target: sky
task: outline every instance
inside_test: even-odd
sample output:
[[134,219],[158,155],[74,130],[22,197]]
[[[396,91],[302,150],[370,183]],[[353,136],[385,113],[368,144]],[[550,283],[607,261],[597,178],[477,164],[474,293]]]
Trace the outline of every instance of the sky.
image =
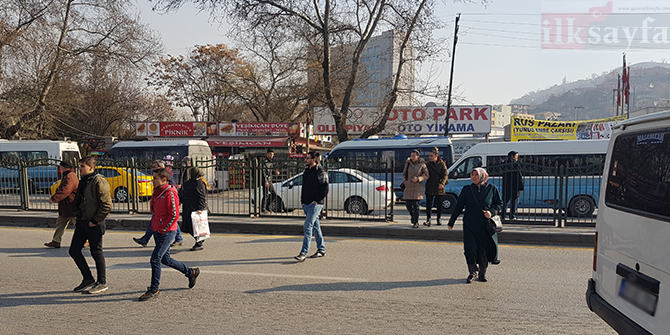
[[[457,104],[505,104],[527,93],[562,83],[564,79],[569,82],[587,78],[622,66],[622,54],[626,52],[628,65],[650,61],[661,62],[670,57],[670,31],[670,3],[659,1],[547,1],[525,0],[493,0],[484,5],[479,1],[465,2],[439,1],[436,15],[447,23],[446,27],[435,32],[436,36],[448,37],[449,45],[453,44],[454,18],[461,13],[454,65],[454,91],[463,99]],[[223,43],[234,47],[227,35],[227,27],[212,21],[208,13],[199,11],[189,4],[174,12],[159,14],[151,11],[151,5],[148,1],[138,0],[138,8],[142,21],[162,36],[166,54],[184,54],[196,45]],[[437,64],[437,84],[448,86],[451,59],[445,56],[443,61]]]

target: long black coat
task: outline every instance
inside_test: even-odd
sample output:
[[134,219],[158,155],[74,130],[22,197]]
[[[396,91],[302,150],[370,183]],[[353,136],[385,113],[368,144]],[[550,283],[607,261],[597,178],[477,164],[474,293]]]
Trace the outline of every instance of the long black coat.
[[189,234],[193,235],[193,225],[191,217],[191,213],[193,212],[207,209],[207,203],[206,199],[207,191],[205,182],[199,179],[186,181],[182,186],[180,193],[180,201],[183,205],[182,216],[182,231]]
[[508,165],[508,169],[503,174],[503,198],[508,199],[515,198],[517,193],[524,190],[524,182],[523,177],[520,171],[520,165],[517,163]]
[[471,184],[463,187],[459,196],[458,200],[448,224],[451,228],[460,214],[465,210],[463,221],[463,235],[466,260],[468,264],[473,264],[477,263],[477,256],[468,251],[478,250],[479,244],[483,243],[488,262],[492,262],[496,260],[498,251],[497,238],[497,234],[490,235],[486,228],[486,222],[487,220],[483,214],[482,210],[487,210],[491,212],[492,216],[501,212],[502,208],[502,201],[496,186],[488,183],[478,188],[475,184]]

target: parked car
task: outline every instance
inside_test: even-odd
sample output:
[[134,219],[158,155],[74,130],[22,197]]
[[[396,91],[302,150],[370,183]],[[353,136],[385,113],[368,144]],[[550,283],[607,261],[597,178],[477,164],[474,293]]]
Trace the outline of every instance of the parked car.
[[[391,182],[382,181],[374,178],[368,174],[354,169],[344,169],[328,170],[329,184],[329,191],[326,205],[329,210],[343,210],[351,214],[367,215],[375,210],[380,210],[392,205],[395,201],[395,195],[391,188]],[[270,202],[270,209],[275,212],[279,212],[301,208],[302,173],[287,180],[272,184],[277,194]],[[251,199],[256,199],[255,193],[260,189],[254,189]],[[259,197],[263,197],[262,190]]]
[[[133,197],[133,187],[128,185],[133,185],[131,171],[125,168],[115,167],[96,167],[95,173],[99,173],[106,179],[110,186],[111,195],[113,200],[119,202],[127,202],[129,194]],[[136,173],[137,178],[136,187],[139,197],[151,197],[153,190],[153,183],[152,185],[153,176],[150,176],[138,170]],[[51,194],[53,195],[60,184],[60,180],[51,186]]]

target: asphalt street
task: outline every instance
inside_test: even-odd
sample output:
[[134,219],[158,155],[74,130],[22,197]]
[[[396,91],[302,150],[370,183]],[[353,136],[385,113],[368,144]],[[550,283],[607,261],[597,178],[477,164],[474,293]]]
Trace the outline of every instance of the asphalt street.
[[[299,263],[292,259],[299,251],[302,239],[294,236],[234,235],[214,234],[202,251],[188,251],[193,239],[186,237],[188,244],[173,249],[174,258],[202,269],[196,287],[187,290],[187,278],[173,269],[164,269],[160,294],[156,299],[144,302],[136,301],[150,283],[149,258],[154,244],[143,249],[131,240],[141,232],[108,231],[104,239],[109,291],[99,295],[88,295],[71,292],[82,279],[66,248],[48,249],[41,245],[51,239],[53,229],[0,227],[0,286],[0,334],[62,334],[85,333],[116,334],[294,334],[313,333],[336,334],[368,333],[385,334],[425,333],[446,334],[614,334],[610,327],[588,310],[584,296],[588,279],[591,275],[592,249],[506,245],[501,246],[501,265],[489,267],[489,282],[466,284],[464,279],[467,274],[461,243],[445,242],[343,238],[326,238],[327,256]],[[67,230],[63,245],[68,245],[73,231]],[[90,265],[93,261],[85,250]]]

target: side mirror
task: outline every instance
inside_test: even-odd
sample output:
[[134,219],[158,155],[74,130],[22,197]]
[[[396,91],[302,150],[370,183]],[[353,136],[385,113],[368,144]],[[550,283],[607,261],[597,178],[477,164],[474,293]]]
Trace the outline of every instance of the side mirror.
[[448,179],[456,179],[458,174],[457,171],[454,171],[450,172],[448,177],[450,178]]

